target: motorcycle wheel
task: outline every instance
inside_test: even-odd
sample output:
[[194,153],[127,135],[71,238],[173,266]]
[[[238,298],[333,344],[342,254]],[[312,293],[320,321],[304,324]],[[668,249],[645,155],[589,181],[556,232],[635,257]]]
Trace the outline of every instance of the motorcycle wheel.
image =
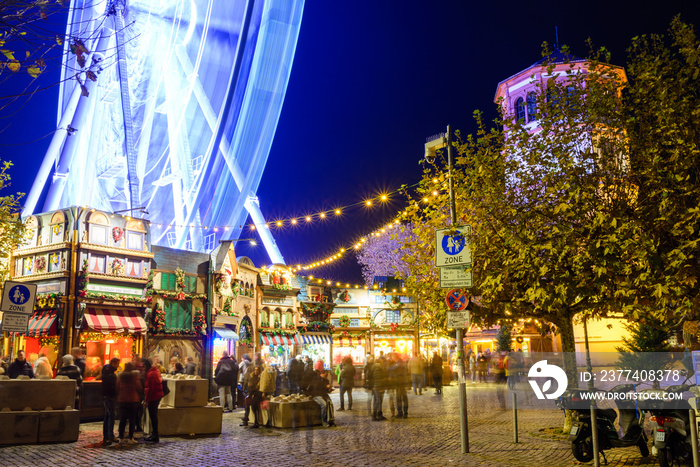
[[582,440],[573,442],[571,443],[572,453],[575,459],[580,462],[590,462],[593,458],[593,452],[591,438],[587,438]]
[[649,455],[649,449],[646,440],[644,436],[641,436],[637,444],[638,447],[641,455],[644,457],[648,457]]
[[671,466],[672,458],[670,459],[668,458],[673,456],[672,455],[671,450],[667,448],[663,448],[665,449],[660,449],[658,450],[657,459],[659,466],[660,467],[667,467]]

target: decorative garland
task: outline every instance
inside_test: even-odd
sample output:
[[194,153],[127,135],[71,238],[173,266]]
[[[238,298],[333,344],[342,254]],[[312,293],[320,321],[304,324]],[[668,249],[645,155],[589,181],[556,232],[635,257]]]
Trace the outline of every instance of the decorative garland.
[[224,306],[222,310],[221,310],[219,314],[223,316],[231,316],[236,317],[240,315],[232,309],[232,299],[228,297],[224,300]]
[[111,268],[112,274],[119,275],[123,275],[124,270],[124,266],[122,261],[118,258],[113,258],[111,265]]
[[397,310],[401,308],[402,304],[400,300],[400,296],[393,296],[391,302],[387,301],[385,301],[385,305],[389,307],[389,308],[393,310]]
[[313,314],[319,312],[329,315],[332,314],[334,308],[334,304],[330,303],[326,303],[320,302],[314,305],[310,306],[303,302],[300,302],[305,313],[309,314]]
[[117,226],[112,229],[112,236],[114,240],[115,243],[118,243],[121,239],[123,235],[123,230],[119,227]]
[[152,295],[158,295],[164,298],[173,298],[179,300],[183,300],[187,299],[194,300],[203,300],[207,298],[206,294],[200,294],[194,293],[186,294],[181,292],[177,292],[161,290],[155,290],[152,293]]
[[205,319],[203,311],[201,307],[196,307],[195,310],[192,321],[194,330],[197,334],[205,334],[204,327],[205,329]]
[[181,292],[184,292],[185,288],[185,274],[183,270],[179,268],[177,268],[175,272],[176,282],[176,289]]
[[164,332],[165,328],[165,310],[161,307],[159,303],[156,303],[153,308],[152,328],[154,333],[160,333]]
[[259,330],[260,332],[264,332],[270,334],[275,334],[285,336],[292,336],[296,334],[297,334],[296,330],[292,331],[287,331],[283,329],[279,328],[271,328],[263,327],[261,326]]
[[153,298],[150,296],[143,298],[110,293],[92,292],[87,291],[84,295],[81,295],[81,297],[90,299],[103,300],[119,301],[132,303],[143,304],[147,305],[152,303]]
[[112,333],[106,334],[99,332],[86,332],[84,331],[80,333],[80,342],[93,341],[100,341],[109,339],[130,338],[134,338],[128,333]]
[[37,336],[40,347],[45,347],[52,346],[55,352],[58,353],[59,349],[59,337],[55,336]]
[[60,300],[63,295],[62,293],[49,293],[45,294],[37,294],[36,296],[35,309],[50,308],[54,308],[58,306]]
[[350,327],[350,323],[351,323],[350,317],[347,315],[342,315],[339,319],[339,327]]
[[344,290],[344,291],[340,293],[339,298],[342,301],[346,303],[350,301],[350,295],[348,291],[349,290]]
[[214,282],[215,292],[220,295],[222,294],[224,280],[223,282],[223,274],[215,274],[214,277]]
[[35,270],[37,273],[41,273],[45,271],[46,267],[46,258],[42,256],[40,256],[36,258],[35,263]]
[[88,262],[87,257],[83,262],[81,269],[78,275],[78,283],[77,285],[78,295],[83,298],[87,296],[87,287],[89,283]]
[[290,291],[292,290],[292,286],[284,284],[272,284],[272,287],[278,290],[283,291]]
[[312,321],[303,326],[304,327],[298,331],[302,333],[318,331],[328,331],[329,333],[333,333],[335,329],[333,325],[329,323],[325,322],[316,321]]
[[248,335],[244,336],[246,337],[240,337],[238,341],[239,345],[252,346],[252,338]]

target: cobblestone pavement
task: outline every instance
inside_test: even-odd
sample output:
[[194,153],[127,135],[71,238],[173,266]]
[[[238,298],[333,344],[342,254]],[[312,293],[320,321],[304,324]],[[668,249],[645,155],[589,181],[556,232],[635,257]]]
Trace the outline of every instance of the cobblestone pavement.
[[[513,444],[512,411],[499,409],[495,385],[468,385],[468,401],[470,454],[461,455],[457,386],[445,387],[443,396],[434,395],[431,388],[421,396],[409,395],[409,418],[375,422],[367,415],[367,393],[361,388],[354,390],[354,411],[336,412],[337,428],[316,427],[299,429],[252,429],[239,426],[242,409],[224,415],[223,430],[221,436],[201,437],[163,437],[158,445],[139,444],[127,447],[93,447],[101,438],[101,422],[81,424],[81,436],[76,443],[0,447],[0,466],[72,466],[76,465],[135,466],[165,465],[266,466],[442,466],[457,465],[480,466],[570,466],[578,464],[571,455],[569,443],[562,439],[544,436],[539,429],[561,426],[564,417],[560,411],[519,410],[519,444]],[[655,465],[654,459],[643,459],[636,448],[609,450],[607,457],[609,466],[636,465]],[[385,415],[390,416],[388,402],[384,400]],[[337,390],[331,397],[338,408]]]

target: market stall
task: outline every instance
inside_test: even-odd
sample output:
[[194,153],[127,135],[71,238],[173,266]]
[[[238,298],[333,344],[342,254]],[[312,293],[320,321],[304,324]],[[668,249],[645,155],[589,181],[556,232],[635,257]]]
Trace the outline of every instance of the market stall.
[[329,333],[313,332],[307,332],[302,334],[301,335],[301,350],[300,354],[303,356],[309,356],[314,363],[321,359],[324,363],[325,368],[330,369],[332,343],[332,339]]
[[224,325],[222,326],[214,326],[213,329],[215,336],[213,343],[213,351],[212,374],[214,372],[219,361],[222,357],[225,350],[229,355],[235,358],[235,350],[239,337],[233,328],[233,326]]
[[294,347],[299,345],[298,335],[289,333],[285,334],[270,333],[260,332],[260,340],[261,355],[264,361],[282,370],[286,369],[291,355],[294,351]]
[[340,364],[343,358],[347,356],[351,357],[354,365],[363,365],[364,360],[367,352],[366,347],[367,341],[364,333],[360,335],[342,335],[335,337],[333,348],[333,366]]
[[390,353],[397,353],[401,355],[403,359],[409,359],[413,354],[413,345],[414,335],[407,333],[392,333],[388,334],[384,333],[375,333],[373,337],[374,343],[374,356],[386,355]]

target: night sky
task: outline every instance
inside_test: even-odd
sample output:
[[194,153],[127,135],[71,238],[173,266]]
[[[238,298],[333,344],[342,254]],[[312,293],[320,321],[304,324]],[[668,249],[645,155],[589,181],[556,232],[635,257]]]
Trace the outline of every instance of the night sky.
[[[490,119],[496,116],[493,100],[497,84],[540,59],[542,41],[554,43],[557,26],[560,44],[568,44],[575,55],[587,56],[586,38],[591,37],[596,45],[611,49],[613,64],[624,65],[630,38],[644,33],[665,33],[674,14],[700,27],[700,1],[631,2],[599,1],[574,2],[548,1],[516,2],[418,1],[365,0],[346,2],[307,0],[292,72],[277,131],[258,193],[263,214],[269,222],[346,206],[420,180],[424,138],[444,131],[448,123],[466,133],[474,130],[472,111],[482,109]],[[0,159],[14,161],[12,186],[4,192],[28,191],[51,138],[44,137],[56,128],[57,85],[29,100],[19,111],[16,107],[0,111]],[[341,217],[294,228],[272,229],[280,249],[289,265],[312,262],[332,254],[392,219],[403,206],[399,195],[383,207],[345,209]],[[352,254],[340,263],[310,272],[313,276],[361,284],[361,274]],[[263,246],[251,247],[240,243],[236,253],[250,256],[259,267],[269,262]],[[1,95],[11,94],[27,83],[14,79],[5,81],[0,74]],[[42,87],[57,82],[57,65],[48,64],[53,69],[35,82]]]

